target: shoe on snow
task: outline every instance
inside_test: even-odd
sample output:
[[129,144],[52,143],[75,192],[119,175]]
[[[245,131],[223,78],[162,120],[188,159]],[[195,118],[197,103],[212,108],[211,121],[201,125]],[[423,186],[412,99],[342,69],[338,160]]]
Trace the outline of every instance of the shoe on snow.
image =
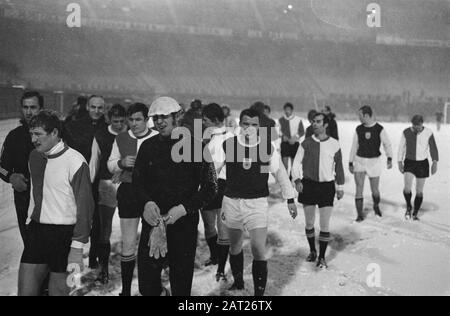
[[217,273],[216,276],[216,281],[218,282],[222,281],[227,282],[228,280],[226,275],[224,274],[226,273]]
[[378,205],[376,206],[374,206],[375,215],[379,217],[382,217],[383,216],[381,211]]
[[327,269],[328,267],[326,260],[324,258],[320,258],[322,259],[319,259],[317,263],[317,267],[320,269]]
[[317,258],[317,253],[315,252],[311,252],[308,256],[306,260],[308,262],[315,262]]

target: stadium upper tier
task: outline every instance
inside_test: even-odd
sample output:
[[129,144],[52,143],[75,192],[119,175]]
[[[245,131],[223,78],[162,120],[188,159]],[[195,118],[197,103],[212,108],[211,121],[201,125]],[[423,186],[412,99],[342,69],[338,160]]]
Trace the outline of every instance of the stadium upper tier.
[[[0,4],[6,7],[22,9],[38,13],[64,15],[68,3],[76,2],[81,5],[83,17],[155,24],[182,26],[211,27],[245,31],[252,30],[288,32],[336,37],[345,35],[362,38],[380,34],[410,39],[442,40],[450,41],[450,2],[446,0],[381,0],[375,1],[381,6],[381,29],[369,29],[366,24],[367,4],[371,1],[351,0],[78,0],[0,0]],[[290,3],[293,9],[287,9]]]
[[448,79],[450,75],[450,58],[449,49],[437,48],[389,46],[366,43],[336,43],[325,41],[274,41],[266,39],[233,38],[151,33],[121,30],[99,30],[92,28],[69,29],[63,25],[30,22],[13,19],[0,19],[0,42],[2,46],[0,53],[0,80],[20,79],[32,86],[52,89],[133,91],[168,93],[185,93],[203,95],[283,97],[294,97],[312,94],[325,95],[332,93],[371,94],[376,95],[386,94],[397,95],[407,90],[417,96],[424,91],[433,97],[448,96]]

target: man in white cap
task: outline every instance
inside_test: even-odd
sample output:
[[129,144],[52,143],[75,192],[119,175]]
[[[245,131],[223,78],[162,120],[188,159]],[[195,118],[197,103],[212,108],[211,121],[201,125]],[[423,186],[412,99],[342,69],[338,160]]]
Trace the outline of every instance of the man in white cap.
[[133,173],[133,184],[138,200],[139,208],[142,212],[143,224],[138,256],[138,273],[140,293],[144,296],[156,296],[165,295],[169,292],[161,285],[161,271],[165,265],[169,264],[171,289],[173,296],[187,296],[191,294],[199,221],[199,210],[211,202],[217,192],[217,181],[214,165],[208,157],[203,157],[204,146],[201,141],[186,133],[186,128],[182,136],[178,128],[178,121],[181,111],[181,107],[174,99],[167,97],[160,97],[151,104],[149,116],[152,117],[159,135],[150,139],[143,143],[137,157]]

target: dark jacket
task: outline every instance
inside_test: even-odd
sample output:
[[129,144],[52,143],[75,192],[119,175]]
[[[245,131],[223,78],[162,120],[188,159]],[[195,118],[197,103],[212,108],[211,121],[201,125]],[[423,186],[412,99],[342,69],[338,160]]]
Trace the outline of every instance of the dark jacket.
[[[138,154],[133,172],[133,178],[132,183],[137,196],[139,207],[143,213],[144,206],[147,202],[152,201],[158,205],[161,211],[161,215],[167,214],[170,209],[181,204],[185,207],[188,215],[193,215],[212,201],[216,195],[218,190],[216,172],[213,163],[209,163],[204,158],[199,162],[184,162],[176,163],[171,156],[172,148],[180,141],[164,138],[160,134],[142,143]],[[187,155],[194,161],[194,148],[204,148],[204,144],[189,137],[188,141],[191,143],[191,153]]]
[[334,113],[330,113],[328,116],[330,121],[327,131],[327,134],[331,137],[337,139],[335,140],[339,140],[338,128],[337,123],[335,119],[336,115]]
[[4,142],[1,154],[0,163],[0,178],[4,181],[9,183],[9,176],[14,173],[23,174],[28,180],[30,176],[28,163],[30,154],[34,148],[32,143],[28,125],[25,121],[21,121],[22,125],[11,131],[7,136]]
[[93,140],[96,133],[99,129],[106,128],[106,124],[104,118],[97,121],[93,121],[88,114],[76,120],[66,120],[64,127],[64,134],[63,136],[64,140],[68,146],[74,149],[83,155],[87,162],[89,162],[91,157],[91,153]]

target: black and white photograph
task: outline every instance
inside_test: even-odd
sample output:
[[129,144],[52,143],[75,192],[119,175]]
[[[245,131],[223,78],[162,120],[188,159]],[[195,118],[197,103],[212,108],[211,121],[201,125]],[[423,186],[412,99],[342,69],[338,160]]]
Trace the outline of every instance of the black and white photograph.
[[450,4],[450,0],[0,0],[0,296],[170,296],[184,299],[173,302],[173,310],[206,313],[221,311],[275,311],[282,305],[274,298],[312,296],[450,296]]

